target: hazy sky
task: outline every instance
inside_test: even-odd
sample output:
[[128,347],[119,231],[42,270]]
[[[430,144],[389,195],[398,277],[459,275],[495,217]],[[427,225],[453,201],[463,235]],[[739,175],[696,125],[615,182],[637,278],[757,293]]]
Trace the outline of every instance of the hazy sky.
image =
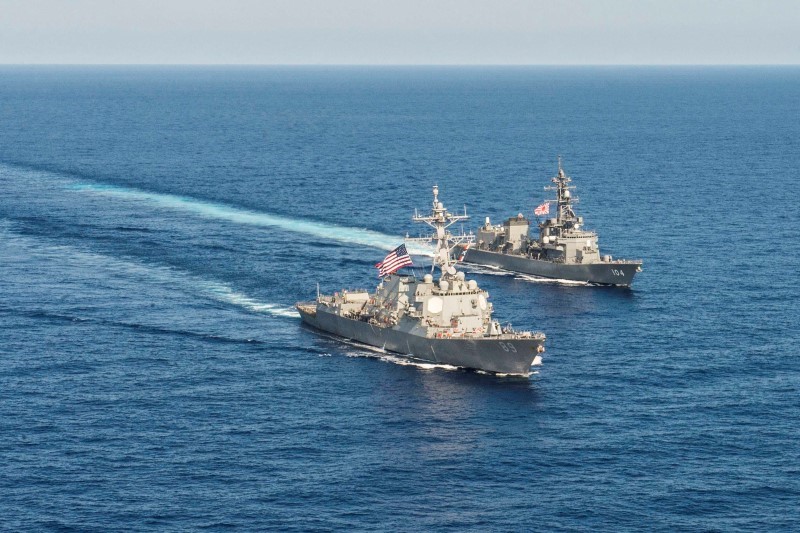
[[289,64],[800,64],[800,0],[458,0],[0,0],[0,63]]

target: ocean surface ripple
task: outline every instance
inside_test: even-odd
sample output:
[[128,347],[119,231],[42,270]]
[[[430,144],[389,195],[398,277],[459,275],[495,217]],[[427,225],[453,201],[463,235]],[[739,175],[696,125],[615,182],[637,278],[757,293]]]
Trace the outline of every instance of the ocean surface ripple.
[[[0,529],[15,530],[531,530],[800,530],[800,421],[799,287],[800,255],[800,68],[232,68],[0,67]],[[407,235],[421,231],[409,221],[414,208],[427,209],[433,183],[450,209],[475,215],[465,229],[531,210],[543,200],[559,154],[578,188],[579,209],[607,254],[645,260],[632,291],[548,282],[480,267],[465,270],[490,292],[498,320],[548,335],[547,353],[528,378],[496,376],[439,365],[411,365],[393,355],[319,334],[301,325],[292,304],[322,291],[375,286],[374,264]],[[417,272],[427,269],[426,249],[417,249]]]

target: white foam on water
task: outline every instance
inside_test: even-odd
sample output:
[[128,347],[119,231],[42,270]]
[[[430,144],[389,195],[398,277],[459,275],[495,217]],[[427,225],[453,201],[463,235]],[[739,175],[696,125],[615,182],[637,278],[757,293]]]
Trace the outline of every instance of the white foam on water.
[[[68,277],[74,278],[100,272],[109,280],[119,278],[132,282],[137,288],[142,284],[170,287],[195,297],[205,298],[234,305],[253,312],[262,313],[281,318],[299,318],[299,314],[293,307],[272,303],[261,302],[233,289],[225,283],[203,279],[189,273],[170,267],[143,263],[126,258],[119,258],[101,254],[68,245],[53,243],[46,239],[34,238],[20,235],[11,229],[10,223],[0,222],[0,244],[23,249],[28,253],[35,254],[62,265],[62,270],[69,268]],[[19,254],[11,253],[10,258]]]
[[576,286],[586,286],[590,285],[588,282],[562,279],[548,278],[523,274],[514,273],[516,280],[519,280],[534,283],[545,283]]
[[403,366],[413,366],[425,370],[438,370],[451,371],[460,370],[460,367],[444,364],[427,363],[418,361],[400,356],[394,355],[387,355],[379,358],[382,359],[380,360]]
[[276,317],[299,318],[299,314],[294,308],[270,303],[261,302],[234,290],[230,287],[224,284],[216,282],[205,282],[201,284],[203,291],[216,300],[241,307],[256,313],[264,313]]
[[536,355],[534,358],[534,359],[531,366],[537,366],[542,365],[542,358],[540,355]]
[[489,375],[499,377],[528,377],[533,374],[537,374],[539,372],[517,373],[498,373],[481,370],[476,370],[476,373],[484,375]]
[[[191,213],[202,217],[261,227],[275,227],[288,231],[310,235],[324,239],[350,244],[357,244],[387,250],[393,249],[404,241],[402,237],[389,235],[366,229],[349,227],[255,211],[178,195],[155,193],[137,189],[112,185],[82,183],[71,185],[72,190],[147,202],[165,208]],[[408,243],[407,248],[412,255],[432,256],[432,247]]]

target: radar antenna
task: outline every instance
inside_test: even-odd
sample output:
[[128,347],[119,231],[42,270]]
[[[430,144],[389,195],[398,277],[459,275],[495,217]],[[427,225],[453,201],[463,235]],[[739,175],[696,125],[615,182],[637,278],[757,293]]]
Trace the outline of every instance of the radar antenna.
[[558,224],[569,222],[573,222],[576,217],[571,204],[578,203],[579,199],[576,197],[572,197],[571,191],[575,190],[577,187],[569,185],[572,180],[564,171],[562,167],[562,159],[560,155],[558,157],[558,172],[557,176],[550,179],[556,186],[547,186],[543,189],[550,191],[555,190],[557,194],[556,200],[548,200],[548,202],[556,202],[558,207],[557,216],[557,220]]
[[425,242],[436,241],[432,268],[438,265],[443,275],[455,276],[456,270],[452,265],[457,262],[452,259],[452,251],[460,244],[474,242],[474,235],[453,235],[447,229],[454,224],[469,219],[465,206],[463,215],[449,213],[438,197],[439,191],[438,186],[433,185],[433,194],[432,212],[427,215],[421,215],[416,210],[412,218],[414,222],[426,223],[435,230],[434,234],[427,237],[413,238],[406,237],[406,242]]

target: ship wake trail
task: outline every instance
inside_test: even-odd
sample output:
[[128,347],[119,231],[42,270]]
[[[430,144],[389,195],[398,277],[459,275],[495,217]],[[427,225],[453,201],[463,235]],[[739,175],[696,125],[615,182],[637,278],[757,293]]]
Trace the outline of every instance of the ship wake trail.
[[[194,305],[198,299],[220,303],[247,312],[265,315],[285,320],[298,318],[299,314],[290,306],[260,301],[237,290],[225,283],[201,277],[172,267],[141,262],[126,258],[117,258],[76,247],[52,242],[48,239],[24,236],[13,230],[13,223],[0,218],[0,257],[9,259],[4,263],[6,279],[26,272],[28,283],[35,282],[52,271],[57,273],[60,282],[53,290],[57,290],[59,298],[52,298],[52,307],[57,308],[60,302],[89,309],[103,309],[115,315],[126,316],[132,311],[118,302],[126,302],[135,307],[138,300],[171,302],[175,305]],[[35,264],[37,277],[32,278],[30,264]],[[159,311],[153,310],[148,313],[158,319]],[[97,292],[97,286],[103,287],[105,291]],[[120,301],[119,294],[126,294],[125,298]]]
[[[387,250],[394,249],[403,238],[365,229],[348,227],[309,220],[289,217],[251,210],[189,197],[160,193],[155,193],[133,188],[93,183],[81,183],[70,185],[72,190],[144,202],[164,208],[190,213],[202,217],[255,226],[278,228],[288,231],[310,235],[327,240],[350,244],[355,244]],[[409,251],[416,255],[431,255],[431,250],[423,246],[409,247]]]
[[236,306],[238,306],[253,312],[266,314],[277,317],[294,318],[299,318],[299,314],[293,307],[283,306],[276,304],[261,302],[234,290],[230,287],[224,284],[216,282],[204,282],[200,284],[201,290],[213,299]]

